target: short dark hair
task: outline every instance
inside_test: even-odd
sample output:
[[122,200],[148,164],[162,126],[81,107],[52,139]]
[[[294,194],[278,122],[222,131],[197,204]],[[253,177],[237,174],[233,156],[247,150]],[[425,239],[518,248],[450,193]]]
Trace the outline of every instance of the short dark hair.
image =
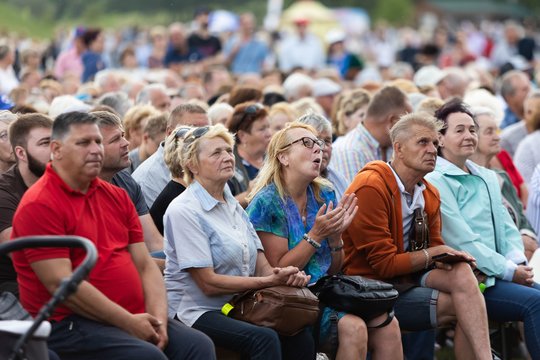
[[[261,104],[253,102],[245,102],[247,103],[238,104],[234,109],[233,113],[227,122],[226,126],[231,133],[235,134],[241,130],[251,134],[252,127],[254,122],[267,116],[268,116],[268,111]],[[236,142],[241,144],[240,138],[236,136]]]
[[253,87],[245,86],[236,86],[230,91],[229,104],[234,107],[239,104],[244,103],[250,101],[259,101],[262,97],[262,92],[258,89]]
[[96,124],[97,122],[98,127],[119,127],[123,128],[122,122],[120,118],[116,113],[108,111],[92,111],[91,114],[98,118]]
[[82,40],[85,46],[88,47],[94,42],[102,31],[101,29],[97,28],[90,28],[92,29],[87,29],[84,33],[82,37]]
[[437,110],[436,110],[434,115],[436,119],[440,120],[444,125],[440,132],[440,133],[444,135],[447,129],[448,125],[448,118],[450,114],[457,113],[464,113],[472,117],[474,122],[478,128],[477,122],[471,110],[460,98],[454,98],[449,100],[445,103]]
[[405,110],[408,100],[406,94],[398,88],[394,86],[385,86],[376,92],[370,101],[367,110],[367,116],[371,118],[380,119],[397,110]]
[[90,124],[97,124],[98,118],[94,114],[82,112],[74,111],[61,114],[56,117],[52,127],[52,131],[51,140],[59,140],[64,138],[71,130],[71,126],[75,125]]
[[18,118],[11,123],[8,130],[10,142],[13,148],[20,146],[26,148],[28,139],[28,135],[32,129],[37,128],[45,128],[49,129],[53,127],[53,120],[49,117],[43,114],[37,113],[28,113],[30,114],[19,115]]

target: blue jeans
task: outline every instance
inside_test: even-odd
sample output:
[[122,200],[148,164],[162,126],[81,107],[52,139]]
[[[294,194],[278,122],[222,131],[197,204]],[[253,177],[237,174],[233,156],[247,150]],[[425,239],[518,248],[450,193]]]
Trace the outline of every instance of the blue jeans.
[[536,283],[531,287],[520,285],[515,283],[497,279],[495,285],[485,290],[484,295],[489,319],[500,322],[513,321],[524,321],[525,340],[529,353],[534,357],[540,355],[540,284]]
[[76,315],[71,315],[59,322],[53,323],[51,335],[48,340],[48,346],[59,355],[62,360],[104,359],[147,360],[160,360],[173,359],[177,360],[188,359],[198,360],[215,359],[215,349],[211,340],[200,332],[192,329],[174,320],[169,320],[167,329],[169,342],[164,351],[152,344],[134,337],[116,327],[101,323]]
[[272,329],[255,325],[227,317],[217,311],[209,311],[200,316],[193,325],[193,328],[200,330],[209,336],[217,346],[247,355],[247,358],[254,360],[274,360],[278,359],[303,360],[311,360],[315,359],[315,346],[313,337],[310,328],[306,328],[298,334],[293,336],[280,336]]

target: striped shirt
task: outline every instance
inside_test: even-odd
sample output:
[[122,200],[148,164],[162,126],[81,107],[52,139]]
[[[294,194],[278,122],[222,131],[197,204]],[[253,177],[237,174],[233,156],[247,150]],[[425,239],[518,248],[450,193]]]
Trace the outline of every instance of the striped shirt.
[[356,175],[368,162],[376,160],[382,160],[389,161],[392,155],[392,147],[386,148],[386,157],[384,157],[379,143],[368,131],[361,122],[357,127],[345,135],[337,139],[332,148],[333,150],[332,155],[331,166],[345,177],[350,184]]
[[528,203],[526,213],[528,219],[537,234],[540,234],[540,163],[535,169],[529,185],[529,190]]

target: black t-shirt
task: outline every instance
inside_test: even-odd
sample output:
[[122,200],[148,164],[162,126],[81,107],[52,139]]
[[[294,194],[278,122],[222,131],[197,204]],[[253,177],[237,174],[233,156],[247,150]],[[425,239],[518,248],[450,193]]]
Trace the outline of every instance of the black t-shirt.
[[151,207],[150,212],[152,218],[157,228],[163,236],[164,230],[163,217],[165,213],[167,208],[172,200],[182,193],[186,188],[181,184],[175,181],[171,180],[162,191],[158,196]]
[[128,194],[130,198],[135,206],[138,216],[141,216],[149,213],[149,210],[143,195],[142,190],[139,184],[134,180],[129,172],[129,167],[115,174],[112,179],[111,183],[125,190]]
[[198,34],[194,33],[189,36],[188,40],[188,44],[189,48],[195,50],[204,58],[208,57],[213,56],[220,52],[222,48],[220,39],[216,37],[211,35],[207,38],[203,38]]
[[[14,214],[21,199],[26,190],[28,189],[21,176],[17,164],[9,169],[4,173],[0,175],[0,232],[12,227],[12,222]],[[16,282],[16,273],[10,258],[6,255],[0,256],[0,284],[8,282]]]

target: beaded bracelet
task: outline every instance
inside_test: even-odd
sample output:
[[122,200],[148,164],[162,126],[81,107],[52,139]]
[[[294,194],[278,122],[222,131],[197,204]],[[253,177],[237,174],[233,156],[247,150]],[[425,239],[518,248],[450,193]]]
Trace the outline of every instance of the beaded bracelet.
[[308,243],[316,249],[319,249],[321,246],[322,245],[311,238],[309,236],[306,232],[303,236],[303,240],[307,241]]

